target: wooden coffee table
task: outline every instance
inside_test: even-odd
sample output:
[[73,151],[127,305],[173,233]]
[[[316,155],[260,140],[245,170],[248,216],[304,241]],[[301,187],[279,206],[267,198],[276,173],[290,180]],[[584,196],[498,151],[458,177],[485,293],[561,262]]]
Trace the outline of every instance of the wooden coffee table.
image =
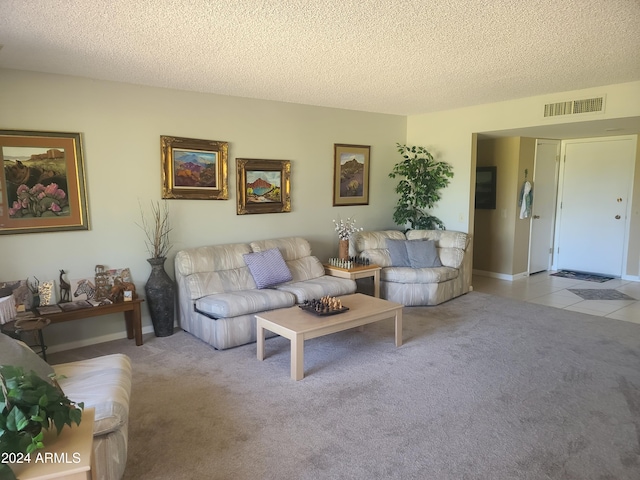
[[304,341],[310,339],[358,327],[381,320],[391,318],[395,318],[395,343],[397,347],[402,346],[402,304],[392,302],[362,294],[354,294],[340,297],[343,306],[350,308],[346,312],[329,316],[317,316],[303,310],[297,306],[265,312],[256,315],[257,323],[257,357],[261,362],[264,358],[265,330],[271,331],[289,339],[291,343],[291,379],[300,380],[304,377]]

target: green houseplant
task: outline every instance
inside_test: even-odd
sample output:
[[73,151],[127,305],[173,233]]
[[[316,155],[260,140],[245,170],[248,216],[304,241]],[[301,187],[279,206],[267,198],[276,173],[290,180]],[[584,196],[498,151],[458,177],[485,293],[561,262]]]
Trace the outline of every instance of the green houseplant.
[[[58,436],[65,425],[80,424],[84,404],[71,401],[62,391],[53,378],[51,383],[41,378],[32,371],[25,373],[21,367],[4,365],[0,369],[0,389],[2,393],[0,400],[0,452],[6,455],[17,454],[23,460],[37,450],[44,447],[43,441],[44,431],[54,426]],[[15,479],[14,475],[7,463],[1,462],[0,467],[0,479]]]
[[400,196],[394,210],[393,219],[396,224],[403,227],[408,224],[411,229],[440,229],[445,230],[445,225],[441,220],[428,212],[441,198],[440,190],[448,185],[453,175],[452,166],[445,162],[435,160],[430,152],[425,147],[402,145],[398,143],[397,148],[403,159],[392,168],[389,178],[401,178],[395,189]]

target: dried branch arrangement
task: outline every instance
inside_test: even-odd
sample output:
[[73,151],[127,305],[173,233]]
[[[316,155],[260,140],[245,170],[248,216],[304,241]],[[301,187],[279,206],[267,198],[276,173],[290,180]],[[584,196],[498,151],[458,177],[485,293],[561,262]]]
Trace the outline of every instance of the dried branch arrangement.
[[155,202],[151,201],[151,217],[148,221],[146,217],[141,205],[140,207],[141,215],[141,224],[137,224],[146,233],[146,238],[145,242],[148,251],[152,258],[161,258],[166,257],[172,246],[169,238],[169,234],[172,229],[169,218],[169,209],[165,200],[161,208],[159,200]]

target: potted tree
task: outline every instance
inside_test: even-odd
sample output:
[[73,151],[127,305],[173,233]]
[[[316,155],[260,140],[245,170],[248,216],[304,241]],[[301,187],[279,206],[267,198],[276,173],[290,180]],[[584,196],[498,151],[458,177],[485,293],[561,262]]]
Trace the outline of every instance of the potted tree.
[[400,196],[394,210],[393,219],[396,224],[403,227],[409,225],[410,229],[438,229],[445,230],[445,225],[440,219],[428,212],[441,198],[440,190],[448,185],[453,175],[452,166],[445,162],[435,160],[430,152],[425,147],[402,145],[398,143],[397,148],[403,159],[392,168],[389,178],[401,178],[395,189]]
[[0,464],[0,479],[16,479],[9,466],[4,460],[14,463],[26,461],[32,453],[43,447],[44,431],[55,426],[57,436],[65,425],[80,424],[84,404],[71,401],[62,391],[53,377],[51,383],[41,378],[35,372],[24,373],[22,367],[3,365],[0,369],[0,450],[6,457]]

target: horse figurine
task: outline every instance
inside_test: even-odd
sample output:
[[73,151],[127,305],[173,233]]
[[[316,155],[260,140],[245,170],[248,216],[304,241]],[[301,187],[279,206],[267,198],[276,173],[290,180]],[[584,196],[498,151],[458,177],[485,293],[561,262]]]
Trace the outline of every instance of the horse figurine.
[[131,291],[132,293],[131,299],[137,299],[136,289],[134,284],[130,282],[125,282],[120,280],[116,280],[112,286],[110,294],[107,298],[114,303],[119,303],[124,301],[124,291]]
[[63,303],[70,302],[70,294],[71,286],[63,277],[65,271],[61,269],[59,278],[60,286],[60,294],[61,298],[59,303]]

